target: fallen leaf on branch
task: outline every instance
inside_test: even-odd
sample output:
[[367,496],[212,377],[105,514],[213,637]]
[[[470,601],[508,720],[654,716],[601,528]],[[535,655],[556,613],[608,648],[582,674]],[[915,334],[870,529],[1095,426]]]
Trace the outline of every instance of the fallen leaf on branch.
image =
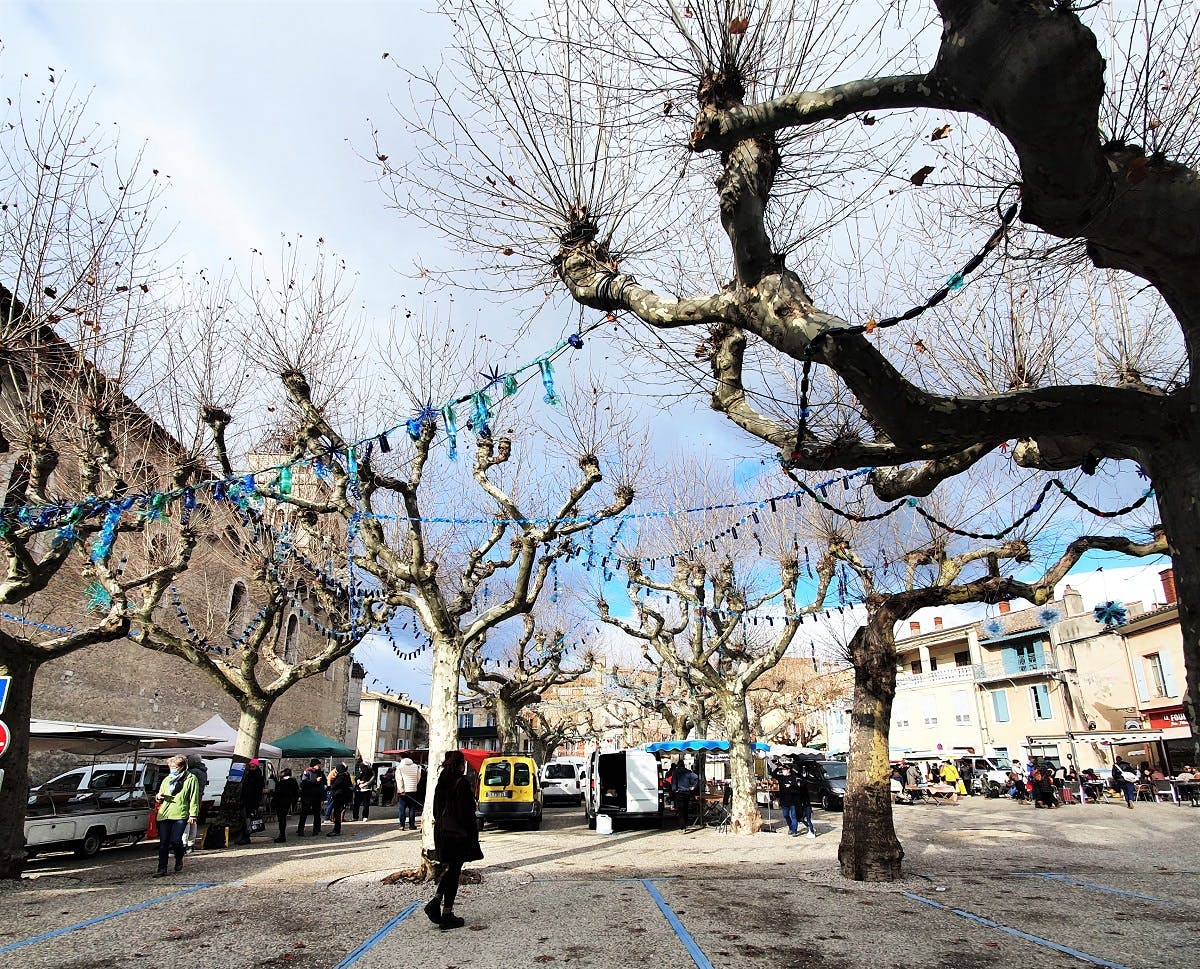
[[873,318],[871,318],[866,321],[864,328],[865,332],[869,334],[876,331],[879,327],[878,321]]
[[948,137],[952,130],[952,126],[949,124],[943,124],[932,131],[930,138],[931,141],[937,141]]
[[729,34],[738,35],[745,33],[749,25],[749,20],[746,16],[730,19],[728,26]]
[[919,353],[926,353],[928,352],[922,340],[918,339],[913,342],[914,349]]
[[514,254],[514,250],[510,247],[506,247],[501,250],[502,254],[506,256],[510,256]]
[[910,176],[910,182],[916,186],[922,186],[930,174],[936,170],[933,166],[925,165]]

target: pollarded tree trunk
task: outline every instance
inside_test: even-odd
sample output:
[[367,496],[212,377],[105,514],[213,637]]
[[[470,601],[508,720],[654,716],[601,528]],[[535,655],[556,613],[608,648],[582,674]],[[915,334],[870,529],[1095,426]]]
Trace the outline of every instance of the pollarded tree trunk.
[[842,834],[838,855],[842,875],[858,881],[894,881],[901,877],[901,864],[904,853],[894,830],[890,782],[889,743],[890,722],[896,682],[896,661],[893,621],[890,615],[876,612],[855,635],[850,647],[855,676],[851,720],[850,749]]
[[761,816],[757,804],[750,731],[745,695],[726,695],[721,700],[726,731],[730,746],[729,761],[732,792],[732,814],[730,829],[734,834],[754,834],[762,828]]
[[[257,757],[266,723],[271,707],[271,701],[251,701],[243,696],[241,700],[238,728],[232,759],[232,763],[246,765],[250,759]],[[234,780],[232,769],[222,791],[220,816],[223,823],[229,826],[231,836],[236,840],[243,840],[249,837],[242,808],[242,784],[240,775]]]
[[459,747],[457,737],[459,680],[465,645],[459,637],[444,637],[435,634],[432,640],[432,668],[430,692],[429,741],[427,793],[422,814],[422,858],[421,871],[428,880],[438,876],[433,833],[433,796],[440,767],[446,753]]
[[26,859],[24,844],[24,824],[29,785],[28,763],[29,757],[29,735],[34,681],[38,666],[19,646],[9,647],[0,636],[0,676],[11,677],[2,717],[9,730],[9,742],[0,761],[0,767],[4,772],[3,782],[0,786],[0,879],[20,879]]
[[514,706],[499,694],[495,694],[492,698],[500,751],[507,754],[513,754],[518,753],[520,744],[517,721],[517,711]]
[[1188,446],[1176,452],[1168,450],[1156,457],[1151,468],[1162,522],[1171,551],[1177,592],[1185,664],[1186,686],[1183,699],[1184,712],[1192,731],[1192,763],[1200,763],[1200,542],[1196,533],[1200,516],[1200,462],[1196,453]]

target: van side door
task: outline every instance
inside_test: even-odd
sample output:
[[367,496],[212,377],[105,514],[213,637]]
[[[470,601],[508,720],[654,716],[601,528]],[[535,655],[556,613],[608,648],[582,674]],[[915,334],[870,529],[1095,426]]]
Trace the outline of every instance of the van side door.
[[629,752],[626,756],[627,796],[627,810],[632,813],[657,813],[660,808],[657,759],[651,754],[638,755],[634,752]]

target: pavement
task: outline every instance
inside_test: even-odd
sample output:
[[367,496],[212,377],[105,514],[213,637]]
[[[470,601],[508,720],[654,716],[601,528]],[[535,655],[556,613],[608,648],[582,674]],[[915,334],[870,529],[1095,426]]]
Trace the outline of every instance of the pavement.
[[905,879],[895,884],[860,884],[841,879],[835,863],[842,815],[815,810],[818,838],[811,840],[768,831],[744,838],[710,829],[621,828],[609,837],[588,830],[578,807],[548,808],[541,831],[488,828],[481,838],[486,860],[469,866],[480,882],[462,887],[456,910],[468,923],[459,931],[439,932],[419,909],[432,893],[419,885],[381,883],[386,874],[414,867],[420,851],[416,833],[399,832],[392,817],[345,825],[341,838],[293,838],[280,846],[261,836],[252,846],[190,854],[180,875],[151,880],[155,857],[147,846],[107,849],[90,861],[59,854],[34,858],[21,882],[0,883],[0,965],[6,969],[301,967],[305,969],[487,969],[534,965],[601,967],[638,966],[857,969],[884,967],[942,969],[999,966],[1176,967],[1200,962],[1200,809],[1161,804],[1071,806],[1052,811],[975,797],[955,806],[897,806],[895,823],[906,850]]

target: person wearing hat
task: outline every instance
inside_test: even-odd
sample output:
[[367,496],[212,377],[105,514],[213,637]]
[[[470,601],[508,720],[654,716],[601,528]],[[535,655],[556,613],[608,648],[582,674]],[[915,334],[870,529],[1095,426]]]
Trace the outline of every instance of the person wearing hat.
[[310,759],[309,767],[302,773],[299,785],[300,811],[296,835],[302,838],[305,834],[306,821],[309,816],[313,818],[312,832],[314,836],[320,833],[323,809],[327,786],[327,779],[319,758]]
[[241,801],[243,829],[236,843],[242,845],[250,844],[251,821],[261,812],[265,782],[259,759],[254,758],[250,760],[242,780],[241,789]]

